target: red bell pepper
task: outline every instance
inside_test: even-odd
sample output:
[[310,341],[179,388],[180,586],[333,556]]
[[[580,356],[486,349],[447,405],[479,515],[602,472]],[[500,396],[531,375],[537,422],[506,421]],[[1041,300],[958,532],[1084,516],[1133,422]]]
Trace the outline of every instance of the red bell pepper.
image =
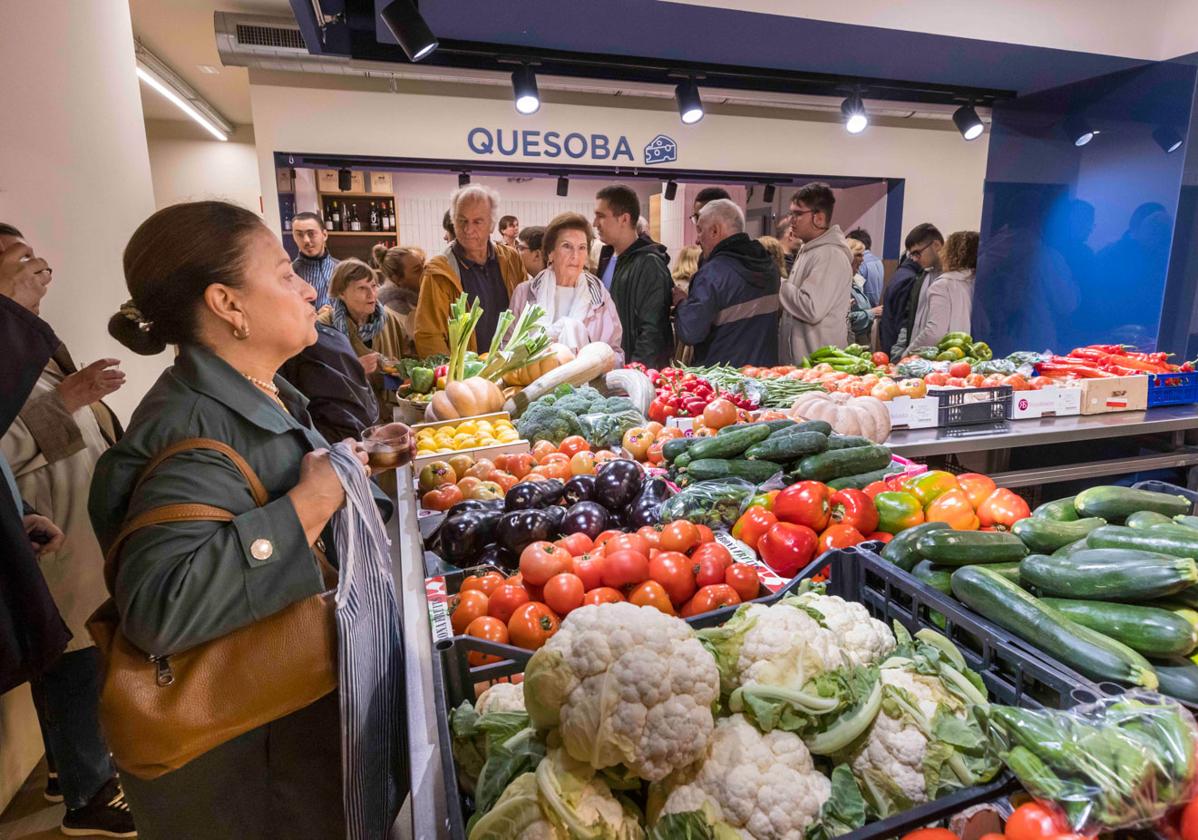
[[732,536],[757,551],[759,539],[778,522],[777,516],[762,506],[750,506],[734,525],[732,531]]
[[959,485],[969,499],[975,510],[997,489],[995,482],[986,475],[971,473],[967,473],[956,477]]
[[845,548],[857,545],[866,539],[858,529],[848,525],[833,524],[822,533],[819,538],[819,549],[820,553],[836,548]]
[[823,483],[812,481],[801,481],[782,490],[774,500],[773,513],[780,521],[803,525],[818,533],[826,528],[830,520],[832,491]]
[[766,564],[781,576],[789,578],[801,571],[815,556],[818,545],[818,537],[815,531],[805,526],[786,522],[779,522],[763,535],[758,544],[759,553]]
[[831,520],[834,525],[841,525],[853,527],[862,534],[867,534],[877,529],[878,514],[872,499],[863,491],[855,489],[842,489],[831,496]]
[[993,492],[977,510],[978,520],[981,526],[994,528],[998,530],[1009,530],[1018,521],[1028,517],[1032,514],[1026,501],[1009,489],[999,488]]

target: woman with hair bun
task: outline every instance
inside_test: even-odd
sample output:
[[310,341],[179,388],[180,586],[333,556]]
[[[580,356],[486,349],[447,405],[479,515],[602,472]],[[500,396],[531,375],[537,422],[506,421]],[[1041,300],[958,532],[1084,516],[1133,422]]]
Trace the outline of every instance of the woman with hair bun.
[[416,246],[401,246],[389,248],[382,244],[376,244],[372,250],[372,262],[383,280],[378,292],[378,301],[387,309],[398,315],[404,334],[404,356],[415,357],[415,312],[426,261],[426,253]]

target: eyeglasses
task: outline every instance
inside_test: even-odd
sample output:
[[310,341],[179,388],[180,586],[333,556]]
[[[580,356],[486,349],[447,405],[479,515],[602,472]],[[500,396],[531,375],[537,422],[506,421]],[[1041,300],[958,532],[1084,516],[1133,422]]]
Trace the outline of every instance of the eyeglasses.
[[918,248],[913,248],[908,250],[908,256],[918,260],[921,254],[930,248],[931,248],[934,243],[928,243],[923,246]]
[[789,217],[796,220],[800,218],[805,215],[814,213],[815,211],[811,209],[807,209],[803,210],[793,210],[789,212]]

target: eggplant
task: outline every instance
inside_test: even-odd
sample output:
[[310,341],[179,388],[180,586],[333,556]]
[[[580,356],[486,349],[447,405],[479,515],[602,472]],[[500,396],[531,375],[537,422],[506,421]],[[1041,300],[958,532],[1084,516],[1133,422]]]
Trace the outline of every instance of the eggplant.
[[609,527],[612,517],[608,510],[601,504],[591,501],[581,501],[573,505],[566,511],[561,526],[562,533],[567,535],[581,532],[593,539]]
[[564,486],[562,500],[566,505],[572,505],[582,501],[590,501],[594,499],[596,476],[584,474],[572,477]]
[[504,506],[503,500],[465,500],[452,506],[446,513],[446,518],[451,518],[463,512],[475,512],[482,511],[503,512]]
[[542,506],[556,504],[562,501],[565,484],[557,479],[548,479],[544,481],[534,482],[541,492]]
[[477,561],[479,565],[493,565],[509,572],[514,572],[518,570],[518,557],[494,543],[491,543],[484,548]]
[[542,509],[549,517],[551,521],[551,525],[555,532],[560,532],[562,523],[567,511],[562,505],[553,504]]
[[660,512],[663,502],[653,497],[642,494],[625,510],[623,519],[626,527],[633,529],[659,524],[661,520]]
[[606,462],[598,471],[596,475],[594,500],[605,506],[609,511],[621,512],[639,495],[644,482],[644,475],[640,466],[634,461],[622,459]]
[[457,566],[475,564],[477,558],[483,550],[495,537],[501,514],[497,511],[466,511],[447,518],[439,530],[440,555],[445,561]]
[[556,535],[557,531],[553,524],[553,518],[545,510],[521,510],[502,514],[499,519],[495,532],[495,540],[499,547],[518,556],[529,544],[539,541],[550,540]]
[[665,501],[671,497],[673,493],[665,479],[658,477],[645,479],[641,491],[637,498],[639,499],[649,497],[653,498],[659,501]]
[[543,506],[542,493],[538,486],[541,482],[525,482],[514,486],[506,493],[503,506],[505,511],[509,512],[539,508]]

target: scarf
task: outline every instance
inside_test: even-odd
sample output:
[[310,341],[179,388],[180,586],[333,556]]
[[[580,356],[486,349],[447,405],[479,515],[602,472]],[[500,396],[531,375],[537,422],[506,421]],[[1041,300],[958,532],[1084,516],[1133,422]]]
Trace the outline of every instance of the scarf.
[[[385,322],[385,314],[383,304],[376,302],[375,309],[363,324],[356,326],[356,333],[363,343],[368,344],[381,332]],[[345,335],[352,336],[351,325],[354,321],[349,314],[344,302],[339,298],[333,301],[332,316],[333,325]]]
[[584,321],[592,310],[602,305],[602,282],[595,276],[585,272],[581,273],[573,289],[568,308],[563,313],[557,310],[557,278],[552,268],[545,268],[533,281],[533,301],[546,312],[541,322],[550,336],[575,351],[589,342],[588,334]]

